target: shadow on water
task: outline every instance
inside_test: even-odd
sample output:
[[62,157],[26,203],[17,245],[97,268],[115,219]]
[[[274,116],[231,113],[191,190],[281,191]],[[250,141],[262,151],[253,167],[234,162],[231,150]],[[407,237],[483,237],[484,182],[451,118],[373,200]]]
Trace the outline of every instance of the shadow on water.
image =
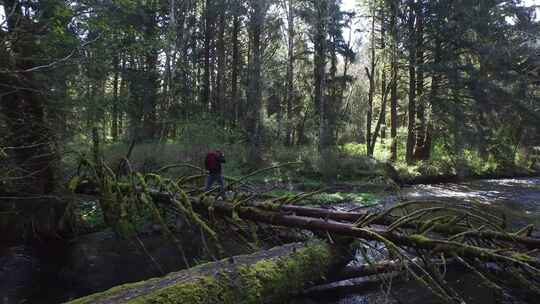
[[[411,279],[405,282],[396,280],[382,284],[377,280],[367,284],[362,281],[359,286],[357,282],[345,282],[341,288],[337,288],[326,294],[317,294],[316,298],[305,298],[293,303],[300,304],[381,304],[443,304],[445,303],[415,281]],[[507,295],[498,295],[491,289],[484,287],[474,274],[464,273],[464,269],[455,268],[449,271],[447,275],[448,284],[462,296],[465,303],[489,304],[493,303],[510,304],[526,304],[526,302],[511,297]],[[352,284],[356,284],[355,287],[351,287]]]
[[68,298],[70,294],[70,282],[64,279],[59,271],[62,267],[66,260],[66,243],[62,241],[51,242],[44,243],[23,245],[17,244],[2,244],[0,251],[0,303],[4,304],[35,303],[59,303]]

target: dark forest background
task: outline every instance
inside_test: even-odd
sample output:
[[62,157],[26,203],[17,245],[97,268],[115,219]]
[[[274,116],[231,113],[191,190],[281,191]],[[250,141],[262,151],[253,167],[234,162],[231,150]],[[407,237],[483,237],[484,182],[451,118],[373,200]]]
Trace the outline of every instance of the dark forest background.
[[350,175],[350,168],[361,167],[367,156],[391,163],[404,176],[451,174],[459,176],[525,173],[540,166],[538,160],[540,104],[540,30],[534,7],[528,7],[516,0],[438,1],[410,0],[358,1],[355,11],[343,11],[341,0],[121,0],[115,1],[95,0],[67,1],[1,0],[3,12],[0,28],[0,160],[4,168],[0,175],[2,192],[44,194],[57,192],[76,166],[77,155],[90,153],[93,139],[99,138],[107,158],[112,164],[128,154],[143,170],[177,162],[200,164],[207,150],[218,148],[227,153],[227,172],[233,176],[267,164],[300,160],[305,176],[335,179]]

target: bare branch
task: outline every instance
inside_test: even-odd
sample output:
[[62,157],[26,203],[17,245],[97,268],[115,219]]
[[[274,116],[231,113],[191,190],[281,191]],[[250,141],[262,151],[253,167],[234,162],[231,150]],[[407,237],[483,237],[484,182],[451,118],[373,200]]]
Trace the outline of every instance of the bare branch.
[[88,41],[84,43],[80,46],[74,49],[66,56],[50,63],[45,65],[38,66],[23,70],[10,71],[8,70],[0,70],[0,74],[6,74],[27,73],[52,68],[62,63],[67,61],[73,57],[76,53],[78,51],[95,42],[101,38],[101,35],[98,35],[95,39]]

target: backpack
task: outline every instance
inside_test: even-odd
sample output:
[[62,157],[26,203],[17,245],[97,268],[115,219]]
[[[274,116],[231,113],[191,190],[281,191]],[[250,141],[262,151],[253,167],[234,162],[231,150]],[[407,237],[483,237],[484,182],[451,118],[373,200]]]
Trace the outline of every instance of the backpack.
[[217,170],[219,165],[218,160],[218,155],[214,152],[209,152],[206,156],[205,163],[206,169],[210,171],[214,171]]

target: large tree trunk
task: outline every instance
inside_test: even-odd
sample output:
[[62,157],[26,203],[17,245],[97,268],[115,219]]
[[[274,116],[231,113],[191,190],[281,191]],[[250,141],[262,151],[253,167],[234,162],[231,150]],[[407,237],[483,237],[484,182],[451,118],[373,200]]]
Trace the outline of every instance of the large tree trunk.
[[119,113],[118,115],[119,97],[119,80],[120,68],[119,57],[116,53],[113,57],[114,78],[113,81],[113,101],[111,117],[112,122],[111,123],[111,134],[113,141],[117,141],[118,137],[118,119]]
[[205,17],[204,46],[204,68],[201,101],[204,109],[208,109],[211,105],[211,63],[211,52],[213,36],[214,23],[214,9],[213,0],[206,0],[205,4],[204,19]]
[[294,115],[293,111],[294,89],[294,64],[295,60],[294,55],[294,39],[295,35],[294,24],[294,0],[288,0],[287,3],[287,49],[287,68],[286,77],[287,85],[286,89],[287,93],[286,100],[286,110],[287,120],[285,132],[285,140],[284,144],[288,146],[292,145],[293,141],[292,135],[293,133],[293,121]]
[[[433,133],[433,122],[431,117],[427,120],[427,124],[423,143],[419,151],[417,151],[418,158],[426,160],[430,158],[431,154],[432,139]],[[435,104],[437,99],[440,92],[439,88],[441,84],[442,76],[438,71],[434,71],[431,77],[431,86],[429,94],[429,98],[426,102],[431,105]],[[441,62],[441,52],[442,42],[437,38],[435,42],[434,59],[433,63],[436,68]]]
[[392,49],[391,54],[391,70],[392,76],[391,76],[394,81],[391,85],[390,99],[391,101],[391,116],[390,120],[391,128],[391,161],[396,162],[397,160],[397,130],[398,126],[397,109],[398,102],[397,98],[398,68],[398,33],[397,18],[398,2],[392,1],[390,6],[392,11],[391,20]]
[[232,117],[230,117],[233,125],[237,124],[240,118],[240,100],[238,92],[238,77],[240,69],[240,56],[239,41],[238,37],[240,30],[240,19],[238,15],[237,9],[235,9],[234,12],[232,34],[232,61],[231,84],[231,105]]
[[141,140],[147,141],[151,141],[155,139],[157,131],[157,116],[156,109],[159,84],[159,72],[157,71],[158,61],[158,56],[157,52],[151,51],[151,53],[146,55],[146,65],[145,74],[143,77],[145,80],[145,88],[142,101],[143,103],[142,129]]
[[[324,99],[324,114],[326,118],[325,129],[324,133],[326,147],[333,147],[336,142],[335,130],[336,128],[336,116],[340,107],[341,98],[340,91],[341,87],[336,78],[338,66],[337,49],[337,39],[340,39],[334,35],[329,35],[329,44],[327,45],[330,64],[328,76],[327,92],[327,98]],[[327,8],[329,17],[328,27],[336,25],[338,21],[335,18],[336,12],[339,8],[335,2],[335,0],[330,0]],[[327,32],[331,32],[329,28]]]
[[372,143],[372,128],[373,104],[375,92],[375,70],[376,66],[375,41],[375,11],[373,8],[372,12],[371,33],[371,48],[370,69],[366,68],[365,71],[369,81],[368,103],[367,107],[366,126],[366,138],[367,156],[373,156],[374,150],[374,143]]
[[416,143],[415,125],[416,113],[416,57],[415,24],[415,0],[409,0],[408,28],[409,34],[408,41],[409,39],[409,81],[408,124],[408,132],[406,150],[406,160],[408,164],[412,164],[414,161],[413,156],[415,143]]
[[[381,49],[386,55],[386,16],[384,8],[381,8],[381,18],[380,22],[381,30],[380,28],[381,34],[380,39],[381,45]],[[381,67],[382,71],[381,82],[381,95],[384,99],[388,91],[387,84],[387,64],[386,57],[385,55]],[[387,105],[385,100],[383,105],[381,109],[382,125],[383,125],[380,131],[381,141],[383,145],[386,138],[386,117]]]
[[425,160],[425,145],[427,138],[426,107],[426,99],[423,95],[424,91],[424,74],[422,65],[424,61],[424,20],[421,2],[417,4],[416,11],[416,17],[417,21],[416,32],[416,63],[419,67],[417,70],[417,92],[416,94],[418,98],[417,105],[417,119],[418,123],[416,126],[416,142],[414,152],[414,160]]
[[224,83],[226,69],[225,44],[224,37],[225,33],[226,21],[226,13],[225,8],[224,1],[222,0],[219,7],[220,9],[219,16],[217,46],[217,62],[218,66],[217,75],[216,85],[217,89],[217,98],[215,102],[217,107],[216,111],[218,112],[221,117],[225,116],[226,103],[225,96],[225,81]]
[[319,150],[322,156],[331,145],[331,139],[332,135],[329,131],[329,120],[327,109],[328,108],[325,94],[326,84],[326,64],[327,42],[327,29],[328,7],[327,0],[316,1],[316,13],[315,30],[314,47],[315,51],[314,60],[314,79],[315,83],[314,100],[315,105],[319,112]]
[[268,5],[265,0],[255,0],[251,1],[252,9],[249,28],[251,51],[249,70],[249,79],[247,95],[248,103],[248,114],[246,118],[246,129],[248,133],[249,146],[248,157],[248,162],[253,166],[260,165],[262,160],[262,133],[263,129],[262,122],[262,65],[263,47],[261,43],[263,36],[265,16]]
[[[121,77],[119,85],[119,95],[123,97],[124,99],[128,94],[128,85],[126,69],[127,63],[125,59],[121,59],[121,68],[120,73]],[[125,111],[123,107],[122,107],[118,109],[118,136],[120,136],[124,134],[125,133],[124,128],[124,113]]]

